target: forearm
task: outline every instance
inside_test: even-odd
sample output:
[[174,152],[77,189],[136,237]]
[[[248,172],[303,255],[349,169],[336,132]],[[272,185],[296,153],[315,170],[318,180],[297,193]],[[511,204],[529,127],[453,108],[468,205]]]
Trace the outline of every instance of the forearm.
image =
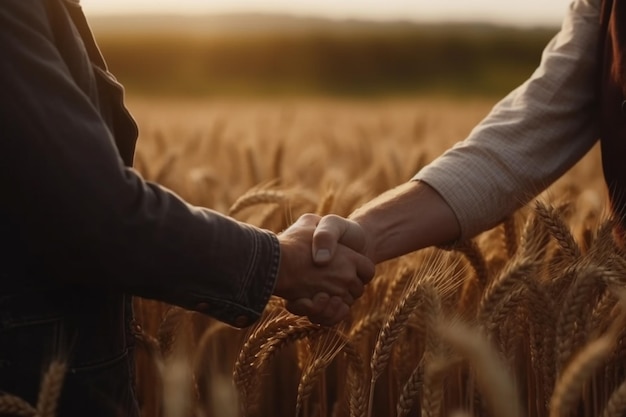
[[459,143],[418,173],[414,178],[428,183],[441,194],[452,209],[460,223],[462,239],[470,238],[483,231],[493,227],[544,190],[563,174],[589,150],[597,139],[595,119],[596,92],[594,78],[596,71],[596,51],[599,27],[598,2],[579,0],[573,3],[561,29],[545,49],[540,66],[526,82],[498,103],[482,122],[476,126],[465,140]]
[[[279,263],[279,245],[274,234],[237,222],[211,210],[190,206],[170,191],[145,181],[132,169],[125,167],[115,147],[112,135],[89,97],[77,84],[56,47],[47,20],[43,2],[12,0],[0,7],[0,153],[0,183],[4,197],[0,212],[1,230],[9,230],[3,237],[20,259],[1,258],[3,262],[17,264],[49,286],[65,281],[98,288],[109,287],[199,310],[229,322],[241,314],[253,320],[262,311],[273,289]],[[75,59],[83,59],[84,75],[89,76],[90,61],[77,50]]]
[[371,260],[377,263],[403,255],[425,247],[442,244],[456,240],[460,234],[460,227],[453,211],[442,197],[431,187],[424,182],[416,181],[410,181],[386,192],[375,198],[352,213],[349,217],[358,223],[365,230],[367,244],[366,253]]

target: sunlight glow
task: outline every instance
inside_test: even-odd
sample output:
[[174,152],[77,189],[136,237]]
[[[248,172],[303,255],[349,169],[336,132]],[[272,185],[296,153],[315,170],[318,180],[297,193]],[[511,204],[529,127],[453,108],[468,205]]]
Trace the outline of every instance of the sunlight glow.
[[384,1],[376,0],[343,1],[331,0],[80,0],[87,14],[165,13],[185,14],[246,12],[279,13],[325,17],[340,19],[351,18],[373,20],[459,21],[477,21],[528,26],[539,25],[558,25],[564,16],[570,0],[526,0],[522,1],[502,0],[388,0]]

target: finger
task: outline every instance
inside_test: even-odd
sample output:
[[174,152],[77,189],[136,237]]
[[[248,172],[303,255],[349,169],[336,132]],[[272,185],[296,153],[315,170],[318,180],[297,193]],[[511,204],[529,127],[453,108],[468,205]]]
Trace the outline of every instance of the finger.
[[357,275],[363,284],[367,284],[371,281],[375,274],[375,265],[370,259],[362,255],[358,254],[355,261],[356,271]]
[[337,296],[348,306],[350,307],[358,297],[354,297],[351,293],[350,291],[345,291],[341,293],[336,295]]
[[350,313],[350,308],[347,304],[338,301],[338,297],[333,300],[331,297],[328,310],[330,311],[325,311],[325,322],[327,326],[332,326],[340,322],[348,317]]
[[[360,278],[352,280],[348,289],[353,301],[356,300],[361,297],[364,291],[364,284]],[[348,303],[348,305],[352,306],[352,303]]]
[[[336,287],[332,287],[328,286],[315,295],[324,294],[329,295],[329,297],[334,297],[338,298],[349,307],[355,302],[356,298],[352,293],[351,289],[354,285],[356,287],[360,283],[359,279],[354,278],[354,283],[347,284],[346,286]],[[322,310],[326,307],[319,302],[313,308]],[[322,301],[326,303],[326,300]],[[312,298],[315,299],[315,296]],[[359,291],[357,290],[355,293]]]
[[309,316],[309,318],[312,322],[326,326],[331,326],[336,324],[349,316],[350,309],[348,305],[344,303],[342,299],[337,296],[330,297],[330,299],[326,307],[322,313],[315,315]]
[[306,213],[306,214],[301,215],[292,226],[303,226],[301,227],[309,226],[316,227],[319,222],[322,218],[318,215],[310,213]]
[[286,305],[286,309],[291,313],[295,315],[301,316],[305,316],[309,315],[313,308],[313,301],[307,298],[301,298],[299,299],[287,301]]
[[327,265],[333,257],[338,243],[340,239],[347,227],[343,218],[333,215],[327,215],[320,220],[313,234],[312,241],[312,253],[314,262],[318,265]]
[[359,224],[351,220],[335,215],[327,215],[320,220],[313,234],[312,248],[314,262],[319,265],[323,265],[328,264],[333,257],[338,243],[340,243],[360,253],[365,247],[366,241],[365,234]]
[[321,292],[314,295],[313,297],[309,315],[317,315],[322,314],[325,309],[327,308],[331,298],[327,293]]
[[327,307],[331,297],[327,294],[322,292],[314,295],[313,299],[304,298],[288,301],[286,306],[287,310],[294,314],[302,316],[321,316],[324,311]]

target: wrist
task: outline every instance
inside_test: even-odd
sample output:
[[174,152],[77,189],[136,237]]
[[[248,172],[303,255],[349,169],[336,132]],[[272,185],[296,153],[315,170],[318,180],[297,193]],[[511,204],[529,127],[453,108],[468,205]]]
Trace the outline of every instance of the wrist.
[[288,281],[289,273],[289,248],[288,244],[279,235],[280,254],[280,258],[278,270],[273,292],[274,295],[285,299],[288,298],[289,290],[289,285]]
[[364,243],[362,247],[359,251],[361,253],[373,262],[377,264],[377,254],[375,237],[376,235],[375,229],[376,223],[374,222],[368,222],[366,217],[360,217],[357,211],[348,218],[352,221],[357,224],[361,231],[363,235],[362,239]]

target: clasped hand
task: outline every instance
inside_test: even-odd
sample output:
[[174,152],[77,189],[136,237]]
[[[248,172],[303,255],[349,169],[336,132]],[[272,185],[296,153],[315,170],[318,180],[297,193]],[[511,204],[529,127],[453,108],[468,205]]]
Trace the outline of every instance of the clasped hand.
[[330,326],[344,319],[349,315],[350,307],[363,293],[364,287],[374,276],[375,267],[371,260],[364,255],[367,244],[366,234],[357,223],[334,215],[322,217],[311,214],[305,214],[279,236],[281,248],[281,262],[274,294],[285,299],[287,303],[287,309],[294,314],[306,315],[312,322]]

